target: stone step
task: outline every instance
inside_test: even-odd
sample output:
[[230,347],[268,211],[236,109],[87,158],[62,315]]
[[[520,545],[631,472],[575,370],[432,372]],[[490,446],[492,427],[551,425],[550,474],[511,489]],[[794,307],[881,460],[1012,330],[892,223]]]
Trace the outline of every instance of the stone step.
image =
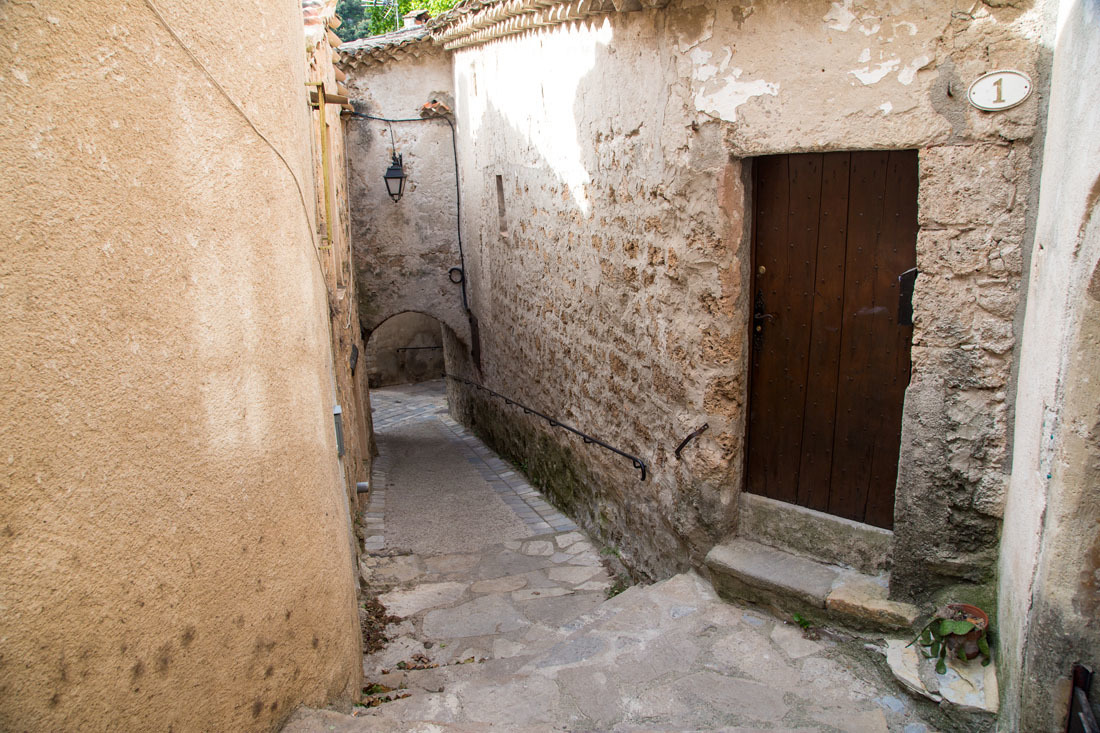
[[893,533],[888,530],[742,491],[740,498],[739,533],[740,537],[814,560],[851,567],[863,573],[876,575],[887,570],[889,556],[893,542]]
[[834,623],[857,628],[883,630],[910,628],[919,616],[919,609],[912,605],[887,600],[888,580],[887,575],[872,576],[839,566],[820,562],[756,542],[739,537],[717,545],[708,553],[705,562],[716,590],[726,599],[747,601],[774,608],[782,615],[798,613],[811,620]]
[[863,676],[864,665],[842,662],[866,654],[862,640],[825,641],[808,637],[797,627],[757,611],[722,602],[706,579],[691,571],[649,586],[634,586],[554,631],[557,642],[532,654],[386,676],[384,685],[404,686],[410,696],[370,708],[358,708],[350,715],[335,711],[299,709],[282,733],[370,733],[396,731],[547,733],[552,730],[632,731],[641,730],[716,730],[733,722],[748,723],[737,730],[781,727],[790,720],[807,721],[798,730],[853,730],[883,733],[888,731],[952,729],[939,724],[932,702],[909,702],[895,685],[881,686],[878,675]]

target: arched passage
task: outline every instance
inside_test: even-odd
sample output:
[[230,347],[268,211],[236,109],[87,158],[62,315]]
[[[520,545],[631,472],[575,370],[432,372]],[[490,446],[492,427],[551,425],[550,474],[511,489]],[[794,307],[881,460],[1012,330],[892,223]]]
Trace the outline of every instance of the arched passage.
[[366,344],[366,362],[368,383],[371,389],[387,386],[416,383],[439,378],[444,371],[445,357],[444,329],[451,330],[433,316],[417,311],[407,311],[391,316],[383,321],[369,334]]

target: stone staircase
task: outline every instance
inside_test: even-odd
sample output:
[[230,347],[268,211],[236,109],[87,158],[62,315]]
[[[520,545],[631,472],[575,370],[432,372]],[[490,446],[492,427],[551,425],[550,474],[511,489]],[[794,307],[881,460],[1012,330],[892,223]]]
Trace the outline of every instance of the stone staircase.
[[740,535],[715,546],[705,558],[716,590],[726,598],[764,605],[785,618],[797,613],[817,623],[837,624],[851,628],[884,631],[911,629],[920,613],[917,607],[887,599],[889,580],[886,568],[892,532],[746,493],[741,496]]
[[[532,551],[526,545],[489,548],[473,572],[486,596],[458,598],[445,584],[458,581],[435,575],[416,577],[425,568],[458,567],[446,558],[409,558],[387,563],[397,584],[389,595],[417,610],[393,629],[394,642],[365,661],[368,690],[392,689],[390,702],[346,712],[300,709],[287,724],[283,733],[406,731],[689,731],[693,730],[898,731],[921,733],[943,728],[935,707],[910,700],[858,638],[805,635],[801,629],[762,612],[722,601],[705,578],[689,572],[649,586],[635,586],[614,597],[563,612],[576,593],[553,591],[549,598],[532,601],[512,588],[519,560],[508,556]],[[398,669],[406,659],[429,659],[435,666],[425,669]],[[441,613],[454,620],[465,614],[471,622],[469,629],[443,623]],[[522,617],[502,612],[505,593]],[[523,604],[542,603],[539,615],[531,614]],[[466,613],[471,603],[484,604],[485,610]],[[558,602],[558,612],[546,615],[553,602]],[[544,591],[529,585],[531,593]]]
[[991,715],[998,711],[998,689],[995,667],[949,660],[947,674],[938,676],[930,663],[910,644],[921,609],[913,605],[889,600],[888,559],[893,537],[888,531],[756,495],[741,495],[740,534],[712,548],[704,561],[714,587],[722,597],[734,602],[748,602],[761,606],[782,618],[803,618],[815,624],[844,627],[876,640],[884,637],[887,666],[900,684],[910,693],[935,702],[952,717],[950,729],[963,730],[993,725]]

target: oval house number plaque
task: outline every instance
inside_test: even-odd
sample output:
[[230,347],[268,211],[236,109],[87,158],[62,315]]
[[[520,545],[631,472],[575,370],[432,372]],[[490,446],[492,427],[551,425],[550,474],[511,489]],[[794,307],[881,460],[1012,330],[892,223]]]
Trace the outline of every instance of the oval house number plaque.
[[998,111],[1008,109],[1019,105],[1029,97],[1032,90],[1032,83],[1029,77],[1022,72],[1014,70],[997,70],[981,76],[970,85],[968,92],[969,102],[976,108],[987,111]]

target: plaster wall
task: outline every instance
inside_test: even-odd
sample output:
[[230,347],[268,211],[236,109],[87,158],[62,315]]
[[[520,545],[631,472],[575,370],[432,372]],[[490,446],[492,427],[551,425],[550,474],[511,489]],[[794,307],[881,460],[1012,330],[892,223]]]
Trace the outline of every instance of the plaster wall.
[[[448,270],[461,266],[457,239],[455,173],[451,129],[443,119],[396,123],[350,118],[348,124],[351,223],[356,275],[363,291],[359,303],[362,326],[368,334],[389,317],[410,310],[430,315],[453,329],[463,342],[469,344],[469,327],[462,300],[461,287],[450,280]],[[450,57],[427,42],[402,58],[348,70],[348,85],[356,110],[372,116],[390,118],[418,118],[422,105],[437,99],[453,107],[453,87]],[[389,198],[382,176],[391,162],[393,145],[402,157],[407,178],[403,198],[396,203]]]
[[[302,19],[297,4],[156,2],[172,34],[144,2],[52,2],[0,5],[1,192],[0,318],[5,323],[0,402],[0,693],[0,730],[272,730],[297,706],[346,700],[356,693],[361,674],[349,505],[336,449],[331,412],[336,398],[325,282],[312,235],[316,230]],[[184,49],[182,40],[270,142],[260,139]]]
[[409,312],[393,316],[372,332],[367,351],[367,373],[371,387],[413,383],[436,379],[444,372],[443,337],[440,324],[435,318],[421,313]]
[[1100,669],[1100,401],[1096,366],[1100,361],[1100,176],[1100,127],[1092,101],[1100,92],[1100,5],[1094,0],[1069,0],[1058,4],[1053,67],[1036,233],[1022,338],[1012,474],[1008,492],[1000,559],[1001,653],[1000,667],[1005,701],[1000,722],[1001,730],[1064,731],[1073,662]]
[[[466,391],[455,409],[506,453],[514,455],[580,521],[617,546],[641,575],[661,575],[697,562],[713,543],[734,530],[744,459],[751,243],[747,218],[751,156],[781,152],[877,148],[920,149],[920,226],[912,382],[907,398],[895,527],[894,592],[909,597],[955,581],[988,582],[992,577],[1006,475],[1014,333],[1037,98],[999,115],[978,112],[965,103],[966,85],[985,71],[1009,66],[1036,75],[1039,13],[1026,4],[961,12],[936,3],[683,2],[656,10],[596,16],[455,51],[454,68],[471,308],[481,324],[482,370],[469,376],[645,459],[651,476],[643,483],[630,463]],[[671,453],[682,437],[706,421],[711,428],[676,460]]]

